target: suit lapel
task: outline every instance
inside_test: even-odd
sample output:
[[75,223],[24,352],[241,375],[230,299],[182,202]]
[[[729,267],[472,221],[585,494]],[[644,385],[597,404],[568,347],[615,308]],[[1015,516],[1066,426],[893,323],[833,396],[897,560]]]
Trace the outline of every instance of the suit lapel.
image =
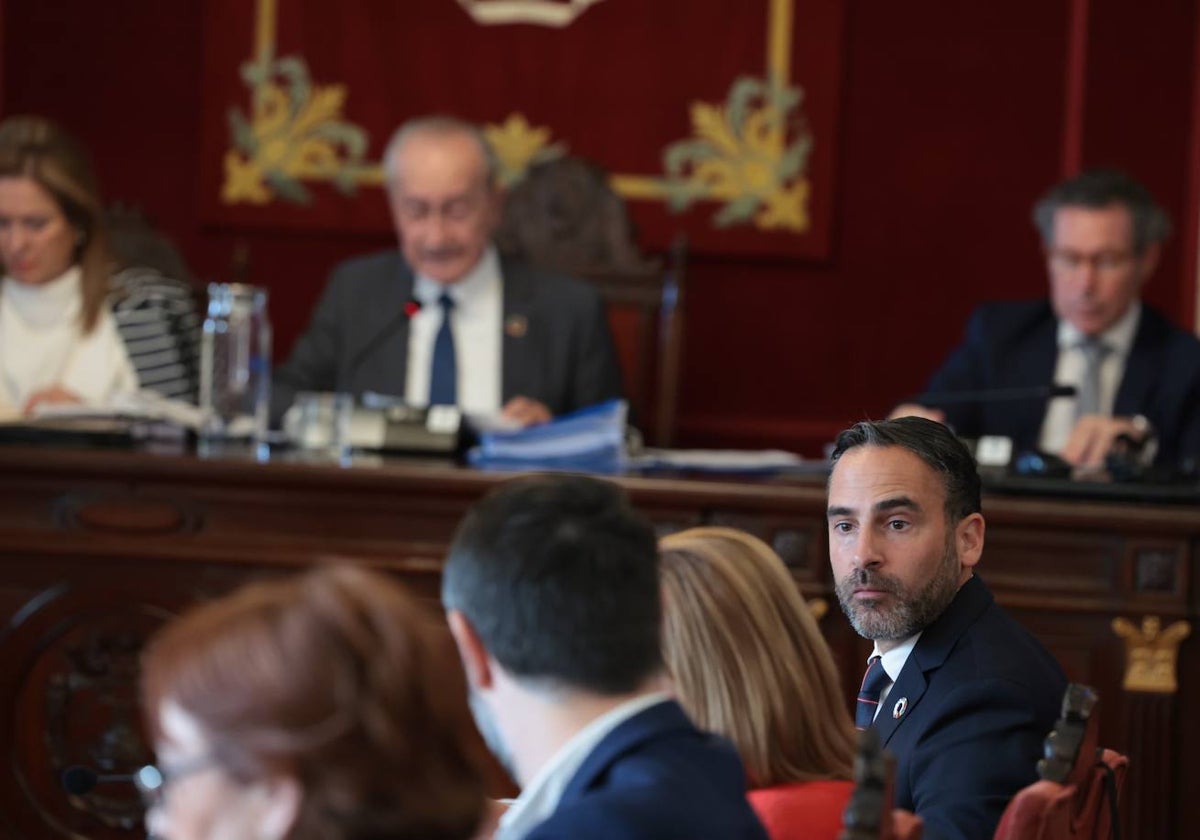
[[1162,358],[1155,338],[1168,332],[1163,326],[1153,323],[1156,314],[1143,305],[1135,338],[1125,365],[1125,370],[1115,399],[1113,415],[1128,417],[1141,413],[1144,406],[1150,404],[1149,394],[1153,383],[1157,381],[1164,365],[1168,360]]
[[[952,602],[933,624],[925,629],[888,694],[874,724],[884,746],[919,706],[928,686],[930,675],[944,664],[963,634],[993,601],[991,593],[978,577],[973,576],[962,586]],[[896,715],[897,705],[902,702],[900,714]]]
[[405,309],[406,303],[413,298],[414,275],[398,254],[392,267],[381,276],[372,299],[352,302],[360,315],[358,340],[355,344],[354,355],[359,358],[354,375],[355,390],[372,390],[391,395],[403,397],[406,390],[409,329],[409,316]]
[[[1013,358],[1000,361],[1014,374],[1014,381],[1008,384],[1013,387],[1035,387],[1052,385],[1057,361],[1057,322],[1047,305],[1046,317],[1040,319],[1027,340],[1015,343],[1012,348]],[[1022,441],[1031,446],[1036,446],[1047,407],[1047,400],[1027,399],[1005,403],[996,410],[1009,414],[1009,421],[1000,427],[1011,425],[1014,430],[1013,436],[1020,446]]]
[[[925,692],[928,684],[923,670],[918,667],[912,667],[912,655],[902,670],[898,680],[893,685],[877,714],[874,725],[884,746],[912,710],[916,708]],[[900,714],[895,714],[898,709]]]
[[534,323],[532,281],[526,270],[508,261],[501,260],[503,308],[502,321],[502,403],[506,403],[515,396],[541,393],[534,379],[538,367],[535,350],[535,342],[530,339],[529,332],[538,326]]

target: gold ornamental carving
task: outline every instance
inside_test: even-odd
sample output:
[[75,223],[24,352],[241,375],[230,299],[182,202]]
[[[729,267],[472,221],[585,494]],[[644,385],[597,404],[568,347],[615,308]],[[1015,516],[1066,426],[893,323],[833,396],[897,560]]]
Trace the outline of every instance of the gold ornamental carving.
[[1187,621],[1178,621],[1163,629],[1160,618],[1153,615],[1144,617],[1139,628],[1127,619],[1119,617],[1113,620],[1112,627],[1115,634],[1124,640],[1126,649],[1126,664],[1123,687],[1126,691],[1165,694],[1174,694],[1178,691],[1177,674],[1178,652],[1180,642],[1190,635],[1191,628]]
[[[720,204],[710,219],[713,227],[751,226],[759,230],[801,233],[809,229],[811,189],[807,166],[815,141],[802,112],[803,90],[790,79],[795,0],[765,0],[768,9],[764,77],[744,76],[733,80],[724,102],[691,101],[689,108],[691,136],[671,143],[662,152],[661,174],[612,174],[612,187],[627,200],[663,201],[677,213],[699,202]],[[302,55],[277,56],[278,0],[255,0],[255,56],[240,68],[251,96],[246,112],[235,106],[229,109],[230,146],[225,155],[222,203],[264,205],[277,200],[306,205],[313,200],[307,184],[326,183],[349,195],[358,185],[381,186],[385,181],[380,162],[365,159],[369,135],[343,113],[348,96],[347,85],[314,83]],[[567,142],[551,142],[552,128],[531,125],[521,112],[513,112],[500,124],[483,128],[499,157],[501,180],[507,187],[520,180],[530,165],[566,153]],[[478,25],[525,23],[564,28],[601,0],[456,0]]]
[[566,150],[562,143],[550,143],[551,131],[548,127],[532,127],[522,113],[511,113],[502,124],[486,124],[482,132],[495,153],[499,166],[498,178],[502,186],[509,187],[523,178],[525,173],[532,165],[563,155]]

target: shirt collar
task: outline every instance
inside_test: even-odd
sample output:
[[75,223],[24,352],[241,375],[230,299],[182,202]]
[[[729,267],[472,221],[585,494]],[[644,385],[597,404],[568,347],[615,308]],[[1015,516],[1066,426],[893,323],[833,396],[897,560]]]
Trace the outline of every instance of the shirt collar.
[[416,275],[413,291],[414,297],[421,302],[422,306],[434,306],[443,293],[448,294],[460,310],[464,305],[468,306],[474,301],[480,298],[488,287],[500,277],[499,257],[494,245],[489,245],[477,263],[462,279],[450,284],[444,284],[423,275]]
[[23,321],[33,327],[45,327],[72,322],[78,318],[81,310],[82,290],[82,272],[78,266],[73,266],[56,278],[43,283],[34,285],[21,283],[10,277],[5,277],[0,287],[0,297],[10,305]]
[[884,653],[880,653],[877,642],[871,656],[880,656],[882,666],[893,684],[900,674],[909,656],[915,647],[923,631],[919,631]]
[[621,724],[654,705],[670,700],[670,695],[664,692],[655,692],[634,698],[612,709],[589,723],[564,744],[524,788],[519,796],[500,819],[496,840],[518,840],[554,813],[565,789],[587,758],[606,737]]
[[[1142,306],[1136,299],[1126,312],[1109,329],[1097,336],[1115,354],[1123,358],[1128,356],[1132,348],[1140,318]],[[1058,327],[1057,339],[1059,350],[1070,349],[1079,346],[1085,337],[1075,326],[1065,319],[1060,319]]]

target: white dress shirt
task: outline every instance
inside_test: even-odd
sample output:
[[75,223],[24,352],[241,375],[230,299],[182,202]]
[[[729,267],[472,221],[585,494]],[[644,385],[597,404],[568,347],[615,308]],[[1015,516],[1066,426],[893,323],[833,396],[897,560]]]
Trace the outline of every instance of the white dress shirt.
[[670,698],[666,692],[654,692],[628,701],[598,717],[578,732],[545,764],[501,818],[494,840],[519,840],[554,813],[565,789],[586,759],[607,736],[621,724],[643,711]]
[[876,656],[880,657],[882,666],[889,679],[888,683],[881,689],[879,700],[875,712],[875,717],[879,716],[880,710],[884,708],[884,703],[893,686],[920,637],[921,631],[903,641],[885,653],[880,651],[877,643],[869,659]]
[[413,295],[421,306],[409,321],[408,355],[405,400],[409,405],[428,406],[433,345],[442,322],[442,308],[437,301],[443,293],[448,293],[455,303],[451,318],[451,329],[454,338],[458,405],[466,414],[495,415],[501,408],[503,287],[498,256],[494,247],[490,246],[473,269],[458,282],[445,285],[424,276],[416,276]]
[[[1128,311],[1106,331],[1098,336],[1109,348],[1100,366],[1099,414],[1112,416],[1116,397],[1134,340],[1141,313],[1141,303],[1135,301]],[[1084,351],[1080,346],[1085,337],[1079,330],[1065,320],[1060,320],[1057,334],[1058,354],[1053,383],[1059,385],[1080,387],[1085,372],[1086,362]],[[1074,427],[1076,419],[1076,397],[1057,397],[1049,401],[1039,440],[1039,448],[1046,452],[1057,453],[1063,449]]]

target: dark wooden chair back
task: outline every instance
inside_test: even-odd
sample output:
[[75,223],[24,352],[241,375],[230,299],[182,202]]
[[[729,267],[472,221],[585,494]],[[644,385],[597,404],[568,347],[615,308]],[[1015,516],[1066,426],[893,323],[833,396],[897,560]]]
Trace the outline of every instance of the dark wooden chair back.
[[1021,790],[1008,805],[994,835],[994,840],[1116,840],[1119,832],[1118,809],[1120,792],[1129,766],[1128,758],[1114,751],[1098,748],[1098,696],[1089,686],[1070,684],[1065,692],[1061,716],[1045,742],[1045,756],[1037,764],[1040,780]]
[[858,750],[855,761],[855,787],[843,817],[843,828],[838,840],[921,840],[924,825],[919,817],[905,810],[893,808],[894,758],[883,749],[876,729],[868,728],[860,733]]
[[684,270],[687,242],[680,236],[673,245],[665,263],[644,257],[635,244],[632,226],[623,201],[610,185],[603,169],[580,158],[567,156],[535,164],[510,191],[496,239],[502,253],[544,269],[579,277],[596,285],[607,305],[634,419],[654,445],[669,446],[673,442],[684,318]]

